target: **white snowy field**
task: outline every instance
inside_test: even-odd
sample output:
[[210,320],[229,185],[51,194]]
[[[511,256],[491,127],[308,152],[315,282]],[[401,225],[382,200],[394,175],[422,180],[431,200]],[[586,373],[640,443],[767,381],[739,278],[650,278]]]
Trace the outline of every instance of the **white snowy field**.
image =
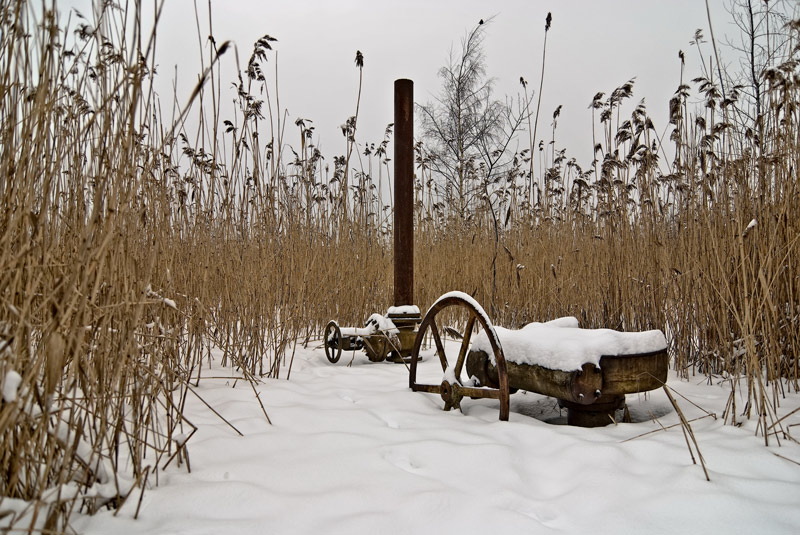
[[[774,435],[766,448],[763,436],[755,436],[755,420],[736,427],[709,416],[691,423],[712,480],[707,482],[700,464],[693,465],[680,425],[677,415],[662,391],[627,397],[634,422],[589,430],[566,426],[554,400],[523,391],[512,396],[510,422],[498,421],[498,401],[464,399],[464,412],[443,412],[439,396],[410,392],[405,365],[370,362],[358,351],[349,368],[350,354],[345,352],[336,366],[327,362],[322,349],[297,349],[290,380],[267,380],[258,388],[273,425],[268,424],[248,383],[218,377],[231,375],[230,370],[208,369],[197,393],[245,435],[240,436],[192,394],[188,397],[187,416],[199,429],[189,443],[191,471],[172,465],[160,475],[159,485],[145,492],[137,520],[138,490],[119,511],[73,517],[73,528],[84,534],[287,534],[534,533],[650,534],[727,533],[798,534],[800,526],[800,445],[781,436],[780,448]],[[721,415],[730,392],[729,385],[708,385],[702,376],[687,382],[670,375],[669,386],[707,411]],[[678,396],[678,403],[688,419],[705,416],[704,412]],[[800,436],[800,411],[780,422],[786,430]],[[779,417],[800,406],[800,396],[793,394],[782,400]],[[441,375],[438,360],[429,359],[421,365],[421,374]]]

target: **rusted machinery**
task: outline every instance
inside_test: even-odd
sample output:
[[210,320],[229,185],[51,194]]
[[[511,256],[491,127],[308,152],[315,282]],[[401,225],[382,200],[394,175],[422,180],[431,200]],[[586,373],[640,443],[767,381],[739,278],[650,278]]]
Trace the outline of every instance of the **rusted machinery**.
[[[325,353],[330,362],[337,363],[343,350],[364,350],[370,361],[410,362],[409,385],[413,391],[439,394],[443,398],[445,410],[460,408],[463,397],[499,399],[501,421],[509,418],[509,394],[519,389],[555,397],[568,411],[568,424],[589,427],[609,424],[616,409],[624,406],[625,394],[653,390],[666,382],[668,359],[663,334],[655,335],[656,345],[643,346],[623,344],[608,354],[596,354],[602,346],[595,347],[593,357],[566,365],[557,361],[537,358],[553,350],[534,346],[519,348],[518,338],[513,332],[493,327],[486,313],[469,295],[456,292],[445,294],[434,303],[422,319],[414,303],[413,280],[413,83],[409,80],[396,80],[395,84],[394,193],[394,304],[385,317],[374,313],[363,328],[341,328],[334,320],[327,324],[324,337]],[[442,371],[417,380],[422,348],[428,339],[432,340]],[[589,334],[587,330],[577,329],[577,319],[568,335]],[[445,342],[444,333],[461,341],[456,343]],[[647,347],[653,350],[641,351],[636,347]],[[463,326],[463,330],[455,329],[449,325]],[[616,333],[635,336],[637,333]]]
[[327,324],[324,335],[324,342],[326,357],[332,363],[338,362],[343,351],[363,350],[371,362],[380,362],[388,359],[393,362],[407,362],[410,357],[410,351],[416,335],[416,326],[420,320],[419,309],[413,305],[404,307],[391,307],[386,316],[374,314],[369,318],[363,328],[341,327],[333,320]]
[[[555,397],[568,412],[568,424],[583,427],[594,427],[610,424],[616,410],[624,407],[626,394],[649,391],[663,386],[666,382],[669,359],[663,335],[658,331],[639,333],[619,333],[607,330],[569,329],[562,332],[568,335],[566,341],[553,340],[542,349],[519,344],[521,337],[513,332],[494,328],[483,309],[466,294],[455,292],[442,296],[429,310],[422,321],[412,350],[409,379],[411,390],[438,394],[443,398],[445,410],[460,408],[463,397],[499,399],[500,405],[500,420],[507,420],[509,416],[509,395],[519,389]],[[615,354],[598,354],[584,363],[579,354],[565,370],[552,363],[553,355],[573,348],[579,352],[594,339],[608,343],[611,336]],[[441,365],[443,375],[439,383],[417,381],[418,363],[426,336],[431,338]],[[455,308],[467,312],[463,332],[453,333],[453,328],[443,326],[446,319],[454,314]],[[445,329],[461,340],[459,344],[444,344],[441,334]],[[503,342],[513,348],[515,354],[509,359],[504,352]],[[582,344],[574,342],[576,338],[585,338]],[[545,364],[536,360],[543,355]],[[559,329],[552,329],[544,332],[551,334]],[[602,344],[594,353],[602,351]],[[563,346],[554,352],[553,347]]]

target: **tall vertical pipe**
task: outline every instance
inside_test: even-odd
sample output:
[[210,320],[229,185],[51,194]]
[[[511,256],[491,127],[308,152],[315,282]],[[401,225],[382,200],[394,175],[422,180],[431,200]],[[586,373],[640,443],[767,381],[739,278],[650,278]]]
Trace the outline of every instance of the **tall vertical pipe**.
[[413,141],[413,81],[408,79],[397,79],[394,84],[394,178],[395,182],[394,193],[394,306],[414,305],[414,281],[413,274],[414,262],[413,251],[414,247],[413,232],[413,168],[414,164]]

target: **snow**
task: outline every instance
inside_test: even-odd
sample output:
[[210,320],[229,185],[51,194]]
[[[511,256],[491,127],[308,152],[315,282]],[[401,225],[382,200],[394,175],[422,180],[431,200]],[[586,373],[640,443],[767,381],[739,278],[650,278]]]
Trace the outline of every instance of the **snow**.
[[174,310],[177,310],[177,306],[175,301],[171,299],[162,296],[156,292],[152,290],[152,286],[148,283],[145,287],[144,292],[145,296],[159,301],[163,303],[166,306]]
[[347,337],[366,337],[375,334],[376,330],[373,326],[369,326],[362,328],[358,328],[350,327],[340,328],[341,335]]
[[[438,304],[442,301],[452,297],[456,297],[468,303],[476,312],[480,318],[482,318],[486,325],[491,326],[488,335],[492,337],[499,346],[500,344],[499,339],[492,325],[492,323],[488,315],[479,303],[470,295],[459,291],[451,291],[440,296],[430,308],[427,314]],[[490,350],[489,353],[493,353]]]
[[[512,396],[510,422],[498,422],[498,401],[463,399],[463,412],[444,412],[439,396],[410,392],[406,366],[371,362],[358,351],[351,367],[328,364],[322,348],[304,349],[298,346],[290,380],[267,380],[257,389],[274,425],[268,425],[249,386],[223,379],[231,370],[210,369],[197,391],[244,434],[242,438],[192,395],[186,401],[187,418],[199,428],[186,445],[191,457],[191,472],[173,465],[159,473],[159,486],[146,489],[137,521],[138,490],[118,511],[102,510],[92,517],[76,514],[71,525],[83,535],[222,534],[405,534],[443,532],[464,533],[561,533],[624,534],[761,533],[794,535],[800,525],[800,464],[800,445],[781,436],[782,447],[764,445],[764,436],[755,436],[756,419],[736,427],[711,417],[676,394],[682,410],[692,426],[712,479],[707,483],[700,465],[693,465],[680,427],[670,427],[680,421],[662,390],[627,397],[634,422],[593,429],[568,427],[554,400],[523,391]],[[695,376],[689,383],[671,374],[669,383],[678,393],[707,410],[721,414],[730,393],[730,384]],[[441,381],[442,369],[429,348],[418,372],[423,380]],[[781,400],[778,418],[800,405],[800,396],[791,393]],[[800,411],[781,422],[785,429],[800,424]]]
[[2,385],[2,398],[7,403],[16,402],[18,389],[22,381],[20,374],[13,370],[6,371],[6,375]]
[[[0,529],[8,529],[12,522],[17,522],[16,526],[34,524],[38,532],[44,529],[45,516],[39,511],[38,518],[34,520],[34,508],[30,502],[16,498],[4,498],[0,504]],[[43,490],[41,497],[40,505],[56,505],[60,503],[68,502],[81,494],[78,486],[75,482]]]
[[382,332],[386,332],[397,333],[398,331],[392,320],[379,314],[375,313],[369,317],[367,321],[367,325],[374,324],[378,330]]
[[[71,449],[73,455],[80,461],[80,465],[86,468],[97,477],[90,487],[80,486],[74,482],[42,490],[38,505],[47,505],[46,511],[77,499],[91,499],[97,508],[121,497],[126,497],[136,485],[136,481],[126,469],[115,470],[107,451],[103,457],[97,455],[96,449],[73,430],[70,424],[65,420],[68,416],[56,410],[47,420],[48,424],[47,433],[56,438],[62,447]],[[43,531],[48,514],[43,514],[29,501],[23,499],[0,496],[0,532],[26,531],[23,526],[37,532]],[[9,370],[3,383],[3,402],[16,401],[17,391],[21,378],[17,372]],[[41,418],[44,414],[43,407],[31,400],[18,408],[27,414],[31,421]],[[83,397],[83,393],[76,388],[71,399],[79,399]]]
[[98,480],[87,491],[87,495],[94,496],[100,496],[106,500],[98,504],[100,505],[119,496],[127,496],[135,486],[134,478],[129,474],[114,470],[112,463],[108,458],[99,458],[91,444],[80,438],[76,438],[74,430],[63,419],[51,426],[51,431],[58,439],[62,445],[69,445],[74,448],[74,454],[81,460],[81,464],[90,468]]
[[452,385],[458,383],[460,384],[456,377],[454,369],[448,366],[443,375],[443,381],[448,383]]
[[753,218],[748,224],[745,229],[742,233],[742,238],[745,238],[757,225],[757,219]]
[[397,315],[419,315],[420,311],[418,307],[414,305],[406,305],[402,306],[393,306],[388,308],[387,314],[388,316]]
[[373,335],[378,331],[395,334],[399,332],[393,322],[388,318],[374,312],[367,320],[365,327],[361,328],[346,327],[340,329],[341,335],[351,337],[356,336],[365,337]]
[[[599,366],[601,356],[613,356],[649,353],[666,349],[667,345],[664,335],[659,329],[641,332],[621,332],[609,329],[578,329],[578,320],[573,317],[563,317],[544,323],[531,323],[518,330],[511,330],[495,326],[495,331],[501,342],[504,356],[507,361],[519,364],[533,364],[554,370],[571,371],[580,370],[584,363],[591,363]],[[485,332],[481,331],[472,341],[472,349],[486,352],[494,364],[494,355]]]

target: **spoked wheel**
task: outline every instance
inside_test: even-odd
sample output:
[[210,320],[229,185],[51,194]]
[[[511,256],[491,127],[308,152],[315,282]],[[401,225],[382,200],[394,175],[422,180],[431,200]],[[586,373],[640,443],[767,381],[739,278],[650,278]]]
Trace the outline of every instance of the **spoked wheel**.
[[[439,394],[445,402],[445,410],[459,408],[462,397],[499,399],[500,403],[500,420],[508,421],[509,415],[509,389],[506,365],[501,346],[493,327],[486,314],[480,306],[467,295],[454,292],[443,296],[434,304],[426,314],[420,326],[412,349],[409,379],[409,386],[413,391]],[[500,388],[475,387],[471,385],[463,378],[462,374],[473,333],[478,327],[482,328],[488,339],[495,358]],[[417,364],[420,359],[420,350],[429,329],[444,375],[441,384],[425,384],[417,382]],[[441,335],[443,330],[441,319],[449,315],[443,311],[458,312],[457,308],[465,309],[467,318],[463,334],[459,332],[461,342],[456,354],[453,347],[447,349],[453,354],[447,354]],[[451,327],[444,327],[448,331],[452,331]]]
[[324,334],[324,346],[327,359],[332,363],[336,363],[340,358],[342,350],[342,342],[341,331],[337,323],[332,320],[326,326]]

